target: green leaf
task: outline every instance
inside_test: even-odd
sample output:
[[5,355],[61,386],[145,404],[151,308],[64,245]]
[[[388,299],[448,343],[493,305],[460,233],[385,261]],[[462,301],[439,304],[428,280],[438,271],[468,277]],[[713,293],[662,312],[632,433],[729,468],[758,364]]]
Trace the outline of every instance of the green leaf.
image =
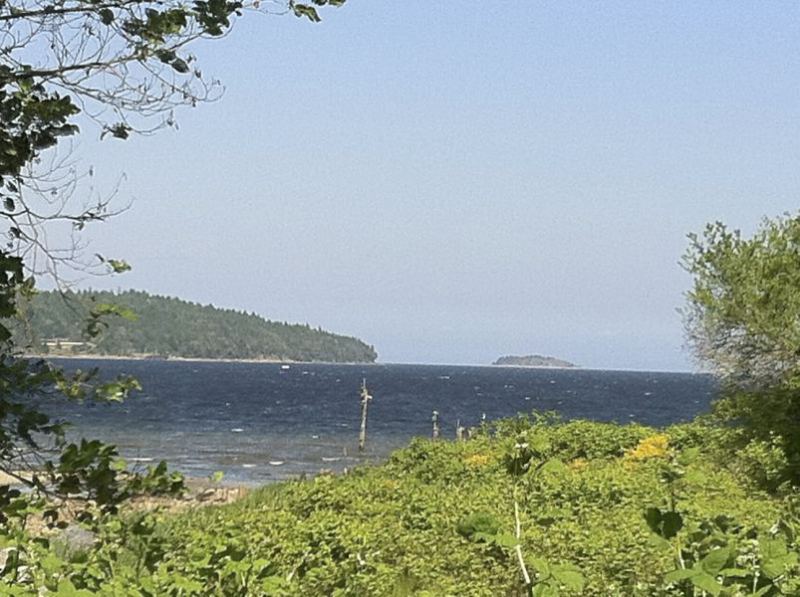
[[515,548],[518,542],[515,536],[507,533],[499,533],[494,538],[495,543],[500,546],[511,549]]
[[766,577],[770,579],[774,579],[784,574],[787,567],[787,562],[784,557],[777,557],[779,558],[774,558],[763,560],[761,564],[761,570]]
[[170,581],[177,589],[182,590],[189,594],[202,592],[204,588],[203,583],[180,574],[173,574],[170,575]]
[[673,583],[690,578],[699,573],[693,569],[677,569],[666,573],[664,576],[664,581],[667,583]]
[[723,588],[721,584],[716,581],[714,577],[703,572],[700,572],[690,577],[690,580],[694,586],[715,596],[719,595]]
[[547,461],[541,466],[540,471],[547,474],[560,474],[568,470],[566,465],[559,459],[554,458]]
[[271,576],[264,578],[261,582],[261,588],[267,595],[271,595],[283,588],[285,586],[286,582],[282,577],[278,576]]
[[549,583],[540,583],[535,586],[532,591],[531,595],[534,597],[559,597],[560,592],[557,586]]
[[550,567],[546,560],[539,558],[529,558],[529,561],[533,569],[544,578],[549,577],[551,573]]
[[661,526],[662,514],[659,508],[653,507],[649,507],[645,512],[644,517],[647,524],[650,529],[655,533],[661,535]]
[[746,569],[734,568],[727,568],[720,571],[719,573],[721,576],[735,578],[746,578],[752,575],[752,572]]
[[114,13],[108,8],[103,8],[98,11],[101,21],[105,25],[110,25],[114,21],[115,17]]
[[784,574],[787,568],[797,562],[798,557],[796,553],[788,551],[788,548],[784,540],[780,538],[765,538],[759,538],[759,549],[761,557],[761,567],[762,571],[767,578],[774,579]]
[[731,558],[731,551],[729,547],[721,547],[723,548],[716,549],[707,554],[700,562],[701,567],[709,574],[712,576],[717,576]]
[[474,532],[470,537],[471,541],[491,543],[495,542],[496,535],[492,533],[480,532]]
[[529,445],[530,449],[536,453],[536,455],[540,457],[547,453],[551,450],[551,444],[548,438],[543,434],[536,434],[531,438],[529,440]]
[[175,58],[170,64],[173,69],[178,72],[184,74],[189,72],[190,68],[186,61],[180,58]]
[[771,558],[784,556],[788,553],[788,549],[784,540],[780,538],[774,538],[764,537],[758,539],[759,551],[762,557],[767,559]]
[[110,267],[114,273],[123,273],[131,270],[132,266],[123,260],[112,259],[108,259],[107,262]]
[[668,539],[674,537],[680,531],[683,526],[683,520],[680,514],[676,512],[667,512],[662,515],[662,533],[664,537]]
[[560,564],[551,567],[551,573],[554,578],[568,589],[572,591],[579,592],[583,591],[585,579],[579,569],[575,566],[570,564]]
[[296,4],[292,1],[290,1],[290,9],[294,11],[295,16],[300,17],[304,17],[308,18],[311,22],[320,22],[321,20],[315,8],[304,4]]
[[704,483],[708,481],[708,476],[704,473],[700,471],[692,469],[687,472],[684,478],[687,482],[699,485]]
[[684,450],[678,454],[677,459],[678,463],[683,466],[687,466],[697,460],[697,459],[700,454],[700,450],[696,447],[692,447]]
[[93,592],[83,589],[78,590],[69,579],[63,579],[59,581],[55,595],[59,597],[96,597]]

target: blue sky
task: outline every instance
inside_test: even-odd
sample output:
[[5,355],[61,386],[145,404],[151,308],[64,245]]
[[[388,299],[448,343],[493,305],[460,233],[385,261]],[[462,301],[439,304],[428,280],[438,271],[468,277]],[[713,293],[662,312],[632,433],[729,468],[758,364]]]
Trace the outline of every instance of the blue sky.
[[341,9],[324,11],[324,22],[316,25],[289,17],[245,16],[228,37],[194,47],[204,72],[222,79],[227,89],[223,100],[178,112],[180,130],[123,142],[97,139],[99,132],[87,126],[75,152],[107,188],[124,171],[121,200],[134,199],[132,209],[114,222],[91,229],[92,251],[128,259],[135,269],[121,278],[90,281],[94,287],[131,287],[260,313],[272,319],[307,322],[373,342],[384,362],[487,363],[502,354],[548,353],[589,367],[684,370],[691,368],[678,312],[691,279],[678,266],[688,233],[715,219],[751,231],[762,216],[797,210],[800,195],[800,5],[795,3],[571,3],[497,2],[478,5],[351,0]]

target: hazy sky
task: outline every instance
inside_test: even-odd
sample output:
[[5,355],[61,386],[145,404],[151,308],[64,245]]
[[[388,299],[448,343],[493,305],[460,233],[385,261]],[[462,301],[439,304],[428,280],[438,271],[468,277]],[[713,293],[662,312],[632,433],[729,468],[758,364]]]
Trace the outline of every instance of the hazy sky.
[[360,337],[375,345],[383,362],[487,363],[503,353],[545,353],[597,368],[689,369],[692,361],[684,351],[679,308],[691,279],[678,266],[689,233],[716,219],[751,231],[761,217],[800,208],[800,3],[735,3],[393,2],[350,0],[342,9],[326,11],[318,26],[295,18],[251,15],[239,21],[230,37],[195,47],[204,72],[222,78],[227,90],[222,101],[178,113],[181,130],[129,141],[96,141],[99,132],[86,127],[77,151],[107,186],[123,171],[128,175],[120,196],[135,199],[132,209],[113,223],[93,228],[91,250],[128,259],[135,269],[121,278],[91,281],[95,287],[131,287],[256,312],[273,319],[304,322]]

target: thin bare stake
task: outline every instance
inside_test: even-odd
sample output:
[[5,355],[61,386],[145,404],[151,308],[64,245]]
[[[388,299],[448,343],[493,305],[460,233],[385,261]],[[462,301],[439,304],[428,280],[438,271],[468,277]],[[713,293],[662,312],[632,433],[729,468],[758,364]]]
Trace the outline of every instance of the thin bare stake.
[[526,588],[531,586],[531,580],[524,561],[521,546],[521,527],[518,504],[516,498],[514,501],[515,529],[515,535],[517,540],[515,550]]
[[372,397],[368,392],[365,379],[363,379],[361,389],[361,421],[359,437],[359,451],[362,452],[365,450],[367,427],[367,422],[368,404]]

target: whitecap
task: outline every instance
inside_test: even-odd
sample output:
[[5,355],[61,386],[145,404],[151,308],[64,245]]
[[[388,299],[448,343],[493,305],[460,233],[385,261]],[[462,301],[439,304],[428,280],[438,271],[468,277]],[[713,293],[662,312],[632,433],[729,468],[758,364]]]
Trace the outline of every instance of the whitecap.
[[244,431],[244,429],[242,428],[232,428],[230,431],[234,433],[240,433]]
[[255,464],[245,463],[246,464],[242,464],[242,468],[251,469],[256,467],[256,465]]

